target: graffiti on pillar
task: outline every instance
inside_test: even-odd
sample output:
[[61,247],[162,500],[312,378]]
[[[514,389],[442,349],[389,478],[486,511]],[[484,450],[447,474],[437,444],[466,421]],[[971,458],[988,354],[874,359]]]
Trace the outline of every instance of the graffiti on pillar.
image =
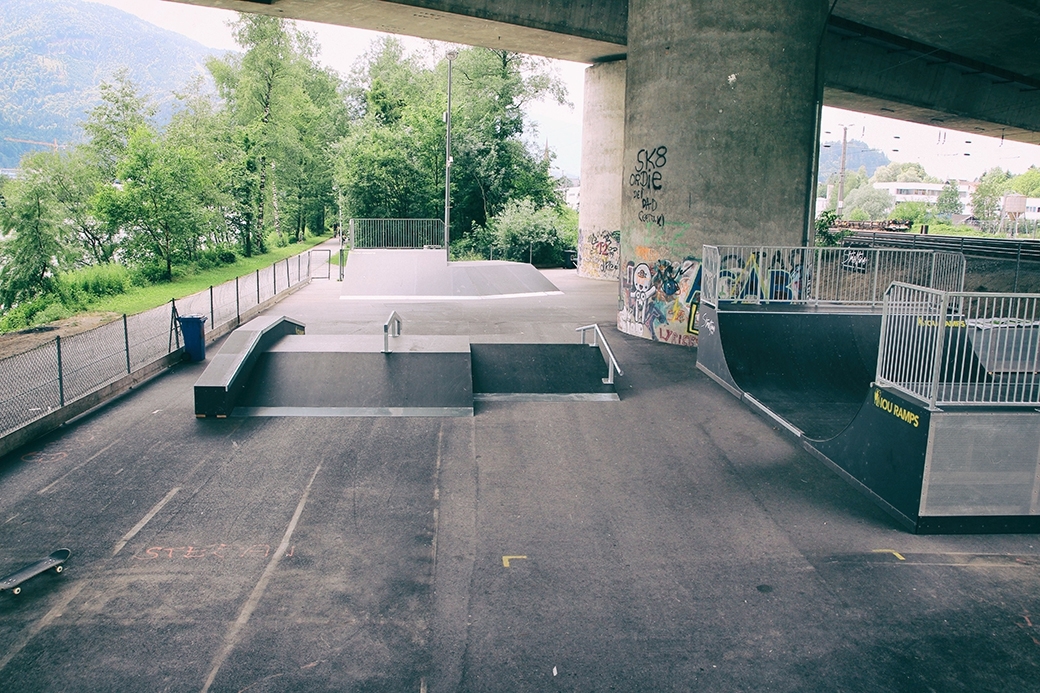
[[636,260],[628,262],[621,277],[621,305],[618,317],[618,327],[622,332],[658,341],[687,346],[697,346],[697,309],[700,296],[701,262],[690,255],[678,263],[662,257],[648,262],[644,258],[652,251],[643,247],[636,247]]
[[582,233],[579,243],[579,265],[578,270],[580,276],[599,279],[619,279],[620,246],[621,230]]
[[663,145],[650,149],[640,149],[637,154],[635,167],[629,177],[628,182],[633,199],[639,200],[639,208],[638,219],[644,225],[661,227],[665,226],[665,216],[657,200],[658,193],[663,187],[663,170],[667,163],[667,147]]

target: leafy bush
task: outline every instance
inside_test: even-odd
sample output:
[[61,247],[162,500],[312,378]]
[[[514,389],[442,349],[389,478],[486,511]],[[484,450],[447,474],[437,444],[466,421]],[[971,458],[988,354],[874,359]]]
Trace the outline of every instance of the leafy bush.
[[55,295],[43,295],[29,301],[21,303],[7,311],[0,320],[0,333],[10,332],[28,327],[37,322],[37,317],[57,301]]
[[821,213],[814,222],[815,232],[815,245],[825,247],[840,246],[843,239],[853,232],[849,229],[831,229],[838,218],[838,213],[832,210],[828,210]]
[[67,303],[78,295],[84,296],[87,300],[122,294],[129,290],[132,286],[131,273],[122,265],[116,264],[91,265],[62,275],[59,279],[59,293],[62,297],[63,301]]
[[570,231],[564,217],[555,207],[537,207],[531,199],[509,201],[501,213],[488,222],[489,227],[495,235],[497,247],[503,248],[505,259],[521,262],[530,262],[536,266],[558,267],[563,265],[567,244],[561,234]]
[[209,269],[236,262],[237,257],[233,250],[225,247],[206,248],[196,254],[195,265],[197,269],[204,270]]
[[[167,280],[166,273],[166,269],[164,265],[152,263],[148,263],[136,266],[131,273],[132,283],[136,286],[147,286],[152,284],[165,283]],[[174,276],[182,275],[182,271],[178,268],[174,267],[173,272]]]

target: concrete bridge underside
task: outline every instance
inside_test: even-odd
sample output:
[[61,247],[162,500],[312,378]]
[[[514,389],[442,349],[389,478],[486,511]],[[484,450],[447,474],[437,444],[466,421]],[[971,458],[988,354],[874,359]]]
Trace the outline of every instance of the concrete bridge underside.
[[1040,145],[1040,6],[1028,0],[762,0],[244,0],[174,0],[182,2],[324,22],[592,63],[586,75],[579,258],[581,275],[620,280],[619,328],[630,334],[691,346],[698,341],[695,315],[702,244],[800,245],[810,241],[821,104]]

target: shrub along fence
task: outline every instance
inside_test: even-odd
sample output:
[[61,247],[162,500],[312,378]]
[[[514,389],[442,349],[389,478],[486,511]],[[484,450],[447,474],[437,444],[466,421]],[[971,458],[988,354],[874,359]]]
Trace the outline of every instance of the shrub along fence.
[[0,360],[0,456],[163,371],[183,358],[183,343],[177,315],[199,314],[207,317],[206,340],[212,341],[226,334],[276,301],[309,281],[311,269],[311,253],[298,255],[217,286],[135,315],[130,315],[85,332],[52,341],[25,352]]

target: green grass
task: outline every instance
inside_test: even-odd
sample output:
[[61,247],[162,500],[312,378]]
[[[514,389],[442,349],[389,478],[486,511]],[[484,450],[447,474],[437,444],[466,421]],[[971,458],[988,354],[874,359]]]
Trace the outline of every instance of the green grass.
[[91,303],[85,312],[109,312],[133,314],[145,311],[168,302],[172,299],[178,299],[254,272],[301,253],[330,239],[326,237],[309,238],[302,242],[282,247],[271,248],[266,254],[247,258],[239,258],[235,263],[197,272],[188,276],[178,277],[172,282],[133,288],[127,293],[109,297]]

